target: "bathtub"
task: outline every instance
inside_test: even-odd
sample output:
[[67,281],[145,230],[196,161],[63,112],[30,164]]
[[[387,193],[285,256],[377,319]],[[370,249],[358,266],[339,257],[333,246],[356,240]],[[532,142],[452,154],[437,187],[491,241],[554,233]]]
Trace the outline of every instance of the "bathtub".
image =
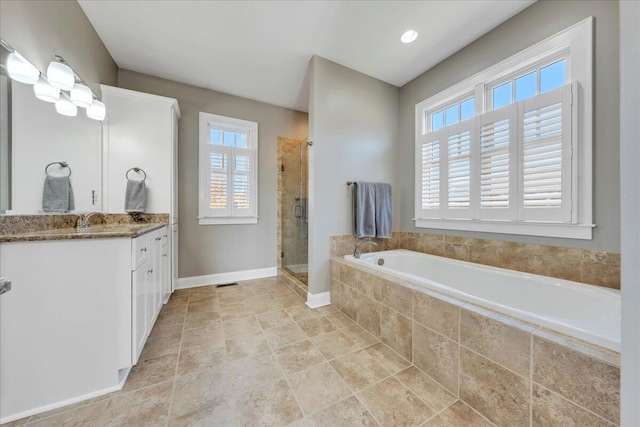
[[424,288],[507,315],[550,330],[619,352],[621,336],[621,301],[619,291],[599,287],[576,282],[488,266],[399,249],[395,250],[362,254],[359,260],[350,255],[345,256],[346,262],[401,279],[404,285],[417,290]]

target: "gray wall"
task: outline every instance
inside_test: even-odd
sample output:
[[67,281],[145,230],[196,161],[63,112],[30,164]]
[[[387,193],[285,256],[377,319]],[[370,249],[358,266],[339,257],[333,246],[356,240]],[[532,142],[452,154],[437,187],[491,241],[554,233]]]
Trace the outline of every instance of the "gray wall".
[[63,56],[91,87],[99,95],[99,83],[116,86],[119,69],[76,0],[56,1],[36,1],[23,0],[19,1],[0,1],[0,36],[45,74],[49,63],[54,60],[54,53]]
[[621,426],[633,426],[640,425],[640,366],[640,336],[637,329],[640,324],[640,262],[640,225],[637,220],[640,210],[640,193],[637,186],[640,181],[640,147],[638,143],[640,108],[640,84],[638,80],[640,73],[640,2],[623,0],[620,4],[620,82],[621,94],[620,111],[621,165],[622,229],[622,338],[621,419]]
[[[397,166],[397,192],[401,201],[399,226],[402,231],[413,231],[561,246],[575,247],[620,252],[620,242],[619,118],[618,39],[618,1],[539,1],[404,86],[400,90],[400,148]],[[592,240],[576,240],[497,234],[418,229],[414,227],[412,219],[414,211],[414,119],[415,104],[584,19],[590,16],[595,16],[594,129],[594,198],[593,203],[595,228]]]
[[[276,234],[277,136],[299,139],[307,137],[308,115],[304,113],[222,93],[125,70],[119,70],[119,86],[127,89],[176,98],[181,109],[182,117],[179,123],[179,139],[178,192],[180,227],[179,256],[179,277],[188,277],[276,266]],[[198,158],[199,142],[198,137],[199,115],[200,111],[258,122],[259,129],[258,177],[259,183],[259,224],[237,225],[198,225]]]
[[310,104],[309,109],[310,139],[314,143],[310,150],[310,174],[309,189],[310,193],[309,262],[309,291],[314,294],[329,291],[329,263],[330,235],[352,234],[352,209],[351,194],[345,182],[356,180],[390,182],[395,190],[393,168],[397,136],[399,88],[315,55],[310,62]]

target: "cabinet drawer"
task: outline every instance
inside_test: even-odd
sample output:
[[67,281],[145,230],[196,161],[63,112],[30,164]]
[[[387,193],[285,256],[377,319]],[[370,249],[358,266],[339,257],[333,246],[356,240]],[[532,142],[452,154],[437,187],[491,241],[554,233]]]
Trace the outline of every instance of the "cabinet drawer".
[[140,236],[132,239],[132,270],[136,270],[140,266],[149,258],[149,255],[152,250],[151,239],[150,241],[151,235],[147,233],[147,235]]

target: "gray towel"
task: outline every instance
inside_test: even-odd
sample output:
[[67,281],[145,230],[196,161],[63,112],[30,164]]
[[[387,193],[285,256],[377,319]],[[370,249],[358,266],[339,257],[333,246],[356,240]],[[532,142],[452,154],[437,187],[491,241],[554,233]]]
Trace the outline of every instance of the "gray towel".
[[57,177],[47,175],[44,184],[43,189],[42,208],[44,212],[66,212],[75,209],[73,192],[70,180],[68,176]]
[[376,238],[392,238],[392,222],[393,206],[391,185],[386,183],[375,183],[375,220]]
[[144,180],[127,180],[127,183],[125,197],[125,212],[132,213],[136,213],[145,212],[146,206],[146,188]]
[[375,203],[375,184],[367,182],[356,182],[354,185],[354,192],[353,197],[354,205],[353,209],[354,219],[354,236],[358,238],[376,237],[376,223],[375,216],[376,212]]

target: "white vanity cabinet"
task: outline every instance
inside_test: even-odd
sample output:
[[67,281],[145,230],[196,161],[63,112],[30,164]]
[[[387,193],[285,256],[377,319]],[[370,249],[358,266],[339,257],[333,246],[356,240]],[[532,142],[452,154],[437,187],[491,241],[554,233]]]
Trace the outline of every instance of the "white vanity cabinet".
[[132,301],[132,334],[131,338],[132,344],[131,364],[135,365],[138,360],[163,304],[170,293],[169,275],[168,271],[169,265],[167,254],[168,242],[168,227],[166,226],[157,230],[132,239],[132,270],[131,291]]

